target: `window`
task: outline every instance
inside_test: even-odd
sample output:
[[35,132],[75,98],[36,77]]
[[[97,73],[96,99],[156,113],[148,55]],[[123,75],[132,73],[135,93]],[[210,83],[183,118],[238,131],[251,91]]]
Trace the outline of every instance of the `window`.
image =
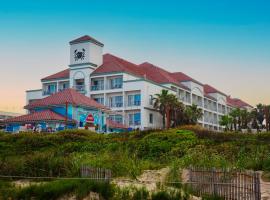
[[122,115],[110,115],[109,118],[111,120],[118,123],[123,123],[123,120]]
[[149,115],[149,123],[152,124],[153,124],[153,114],[151,112]]
[[99,103],[104,105],[104,98],[102,97],[98,97],[93,99],[95,100],[95,101]]
[[141,113],[132,113],[128,115],[129,117],[129,125],[132,126],[136,126],[141,124]]
[[54,93],[56,88],[55,85],[48,85],[48,91],[52,93]]
[[99,90],[103,90],[104,88],[104,80],[102,79],[94,79],[96,80],[92,80],[91,90],[95,91]]
[[112,96],[114,97],[110,97],[110,107],[122,107],[123,105],[123,96]]
[[152,105],[153,105],[153,95],[150,95],[149,98],[149,104]]
[[141,95],[140,94],[136,94],[134,95],[128,95],[128,106],[140,106],[141,104]]
[[122,88],[122,84],[123,80],[122,77],[118,77],[120,78],[114,78],[110,80],[111,88],[112,89]]

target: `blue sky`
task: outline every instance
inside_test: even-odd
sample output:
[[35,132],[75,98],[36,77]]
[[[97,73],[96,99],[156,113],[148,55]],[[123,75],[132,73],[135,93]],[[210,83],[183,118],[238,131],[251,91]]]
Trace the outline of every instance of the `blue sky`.
[[170,71],[182,71],[204,83],[208,83],[233,96],[242,98],[254,105],[259,102],[270,104],[270,92],[265,92],[265,85],[269,85],[270,63],[270,1],[264,0],[252,1],[234,0],[221,0],[217,1],[207,0],[201,1],[197,0],[181,1],[98,1],[94,0],[84,1],[59,0],[19,1],[0,1],[0,40],[1,46],[0,63],[1,71],[0,75],[2,99],[0,103],[0,110],[20,111],[25,102],[24,90],[40,88],[40,78],[66,68],[69,60],[68,41],[85,34],[91,35],[105,44],[104,52],[109,52],[137,63],[148,61],[160,66]]

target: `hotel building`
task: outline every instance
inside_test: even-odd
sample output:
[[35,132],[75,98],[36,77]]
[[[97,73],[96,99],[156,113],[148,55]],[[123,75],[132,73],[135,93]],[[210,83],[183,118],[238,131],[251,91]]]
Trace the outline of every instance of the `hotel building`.
[[153,64],[146,62],[139,64],[135,64],[124,59],[110,54],[103,54],[103,50],[104,44],[93,38],[86,35],[74,40],[70,41],[70,63],[67,69],[56,73],[41,79],[42,88],[38,90],[30,90],[26,91],[27,105],[37,99],[41,99],[65,89],[72,88],[103,105],[110,108],[114,112],[110,116],[110,120],[124,124],[128,127],[135,129],[143,129],[162,128],[162,118],[158,111],[153,108],[153,98],[164,89],[169,91],[177,96],[180,101],[187,105],[195,104],[203,110],[204,116],[198,121],[201,125],[209,129],[218,130],[223,128],[218,124],[221,116],[227,114],[234,108],[238,107],[242,109],[252,109],[252,106],[239,99],[233,98],[209,85],[200,82],[181,72],[169,72]]

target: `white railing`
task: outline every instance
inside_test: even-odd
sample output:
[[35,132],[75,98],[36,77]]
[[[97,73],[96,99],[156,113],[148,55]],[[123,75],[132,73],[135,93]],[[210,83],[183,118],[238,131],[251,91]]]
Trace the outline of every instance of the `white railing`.
[[85,92],[85,85],[74,85],[73,88],[74,89],[80,92]]
[[104,90],[104,85],[92,85],[91,88],[92,91]]
[[45,90],[41,93],[45,96],[46,95],[50,95],[56,93],[56,91],[53,91]]

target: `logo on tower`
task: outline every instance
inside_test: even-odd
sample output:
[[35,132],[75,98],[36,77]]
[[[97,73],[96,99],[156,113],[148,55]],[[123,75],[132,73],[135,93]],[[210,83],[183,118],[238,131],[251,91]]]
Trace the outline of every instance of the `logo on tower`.
[[86,49],[82,48],[82,51],[78,51],[77,48],[74,52],[74,57],[75,61],[82,60],[84,60],[85,56],[85,50]]

